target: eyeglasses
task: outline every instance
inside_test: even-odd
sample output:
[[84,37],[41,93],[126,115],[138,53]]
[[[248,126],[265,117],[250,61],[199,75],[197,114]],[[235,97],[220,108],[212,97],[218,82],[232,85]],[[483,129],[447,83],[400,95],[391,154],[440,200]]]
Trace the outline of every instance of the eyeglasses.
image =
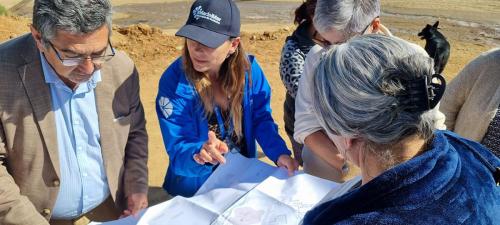
[[56,55],[61,62],[64,66],[69,67],[77,66],[83,63],[85,60],[90,59],[94,65],[99,65],[104,63],[108,61],[115,56],[115,52],[113,47],[111,44],[110,40],[108,38],[108,45],[111,50],[111,54],[107,55],[106,56],[107,48],[106,51],[100,56],[94,56],[78,57],[74,57],[62,58],[60,53],[59,52],[50,41],[48,42],[53,50],[55,51]]
[[364,35],[365,33],[372,24],[375,19],[379,18],[379,16],[377,16],[372,20],[371,20],[369,24],[361,31],[363,32],[360,32],[360,35]]
[[315,30],[311,38],[314,43],[317,44],[322,47],[325,48],[332,45],[332,43],[324,38]]
[[332,43],[324,38],[315,30],[312,36],[312,38],[313,42],[314,42],[324,48],[325,48],[332,45],[341,44],[345,42],[349,39],[357,35],[364,35],[368,29],[372,24],[375,19],[379,18],[379,16],[377,16],[372,20],[371,20],[369,24],[359,33],[350,34],[342,32],[343,36],[344,36],[343,41]]

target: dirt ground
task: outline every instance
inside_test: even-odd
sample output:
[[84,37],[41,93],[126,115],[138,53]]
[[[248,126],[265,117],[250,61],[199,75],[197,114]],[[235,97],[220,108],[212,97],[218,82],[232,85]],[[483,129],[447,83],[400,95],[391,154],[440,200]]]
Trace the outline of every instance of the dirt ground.
[[[432,23],[437,19],[441,20],[441,31],[446,35],[452,46],[450,59],[444,73],[447,79],[451,80],[466,63],[482,52],[500,45],[498,26],[500,22],[500,1],[474,1],[467,6],[460,5],[464,1],[452,0],[448,2],[456,2],[460,7],[449,8],[435,3],[440,1],[422,0],[427,4],[421,5],[407,1],[399,1],[393,0],[382,2],[388,9],[382,16],[382,22],[392,30],[394,34],[423,46],[424,42],[418,39],[416,35],[426,23]],[[172,36],[173,27],[156,28],[145,24],[136,24],[125,26],[115,26],[112,40],[116,48],[126,51],[135,62],[140,73],[141,83],[141,98],[145,108],[148,132],[150,136],[149,150],[150,154],[148,166],[150,170],[149,183],[154,190],[158,190],[162,183],[168,163],[168,158],[165,152],[157,119],[154,106],[159,78],[164,70],[174,59],[180,55],[182,40]],[[288,8],[282,10],[282,14],[275,14],[277,19],[266,18],[259,22],[253,23],[262,18],[247,16],[260,8],[251,9],[247,7],[242,10],[243,30],[250,32],[242,34],[242,42],[248,52],[255,55],[263,68],[272,88],[272,103],[273,115],[280,128],[280,133],[289,145],[283,127],[283,105],[285,91],[278,72],[280,52],[285,39],[293,30],[294,26],[290,22],[292,9],[299,3],[295,2],[288,3]],[[0,42],[27,32],[30,20],[24,17],[0,17]],[[159,7],[160,5],[136,6],[137,15],[127,15],[128,20],[122,20],[116,17],[116,24],[125,24],[139,22],[140,18],[146,18],[141,22],[151,22],[148,16],[155,12],[145,13],[153,6]],[[184,15],[178,13],[169,17],[175,27],[179,27],[185,20]],[[277,7],[283,5],[272,0],[269,5],[276,4],[276,8],[266,7],[273,12],[281,10]],[[123,4],[116,8],[124,6],[129,8],[121,8],[126,15],[134,6]],[[187,0],[176,4],[189,5]],[[148,0],[163,4],[160,0]],[[173,10],[164,5],[164,10]],[[256,3],[245,3],[254,7]],[[181,13],[185,13],[188,9],[183,8]],[[262,11],[263,15],[269,15],[266,11]],[[479,5],[472,8],[471,4]],[[139,18],[137,21],[129,18]],[[181,11],[180,7],[175,10]]]

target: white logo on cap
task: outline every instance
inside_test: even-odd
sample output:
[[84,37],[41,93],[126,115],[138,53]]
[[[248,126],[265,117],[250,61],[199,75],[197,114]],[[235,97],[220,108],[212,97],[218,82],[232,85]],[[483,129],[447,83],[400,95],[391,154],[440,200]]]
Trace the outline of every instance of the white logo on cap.
[[213,22],[217,24],[220,24],[221,20],[222,19],[218,16],[214,14],[209,12],[205,12],[202,8],[202,6],[199,6],[195,8],[192,13],[194,18],[197,20],[200,18],[206,19]]
[[169,99],[170,98],[165,97],[161,97],[159,100],[159,105],[162,112],[165,118],[168,119],[172,113],[173,109],[173,106]]

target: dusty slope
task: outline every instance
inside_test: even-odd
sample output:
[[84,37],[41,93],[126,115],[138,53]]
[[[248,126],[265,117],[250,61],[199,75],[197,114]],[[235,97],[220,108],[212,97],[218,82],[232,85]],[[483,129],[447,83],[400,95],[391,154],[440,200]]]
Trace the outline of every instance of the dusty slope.
[[[115,27],[113,41],[116,48],[124,50],[134,59],[140,72],[141,84],[141,96],[145,109],[148,122],[147,127],[150,137],[150,158],[149,162],[150,174],[149,180],[151,186],[156,187],[161,186],[168,162],[168,158],[165,153],[155,112],[154,102],[156,96],[158,81],[163,71],[180,53],[182,40],[163,33],[159,29],[150,27],[146,25],[135,25],[122,28]],[[282,118],[283,113],[282,106],[285,91],[279,77],[278,66],[281,48],[285,38],[291,31],[287,30],[279,30],[274,32],[246,34],[243,35],[243,42],[248,52],[256,55],[265,72],[273,90],[272,106],[274,118],[279,125],[282,136],[287,137],[284,133]],[[471,59],[480,53],[492,47],[479,36],[477,40],[465,38],[463,34],[469,33],[468,28],[444,25],[443,31],[448,34],[452,47],[452,55],[444,74],[450,79]],[[29,20],[17,17],[0,17],[0,42],[24,33],[28,31]],[[418,40],[413,34],[418,31],[420,26],[410,20],[406,20],[386,18],[386,24],[396,30],[396,34],[403,38],[411,40],[423,45],[422,41]],[[260,29],[268,29],[264,27]]]

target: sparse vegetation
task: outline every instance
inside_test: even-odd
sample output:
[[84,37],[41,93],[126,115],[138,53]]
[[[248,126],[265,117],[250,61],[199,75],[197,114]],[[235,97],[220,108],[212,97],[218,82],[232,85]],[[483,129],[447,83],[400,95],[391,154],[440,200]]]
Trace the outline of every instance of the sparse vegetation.
[[0,4],[0,16],[5,15],[7,14],[7,10],[4,6]]

